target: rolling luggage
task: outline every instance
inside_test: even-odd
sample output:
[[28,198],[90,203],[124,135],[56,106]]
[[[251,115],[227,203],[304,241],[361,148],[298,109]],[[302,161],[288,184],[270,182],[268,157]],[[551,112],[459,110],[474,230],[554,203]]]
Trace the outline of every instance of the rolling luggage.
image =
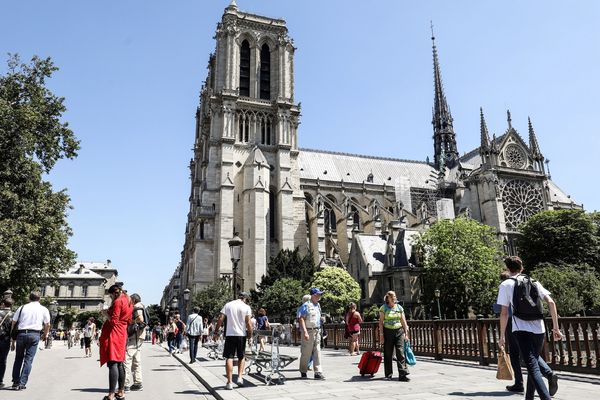
[[382,361],[382,356],[381,352],[377,351],[368,351],[364,352],[358,365],[359,371],[362,376],[369,374],[372,376],[378,372],[380,365]]

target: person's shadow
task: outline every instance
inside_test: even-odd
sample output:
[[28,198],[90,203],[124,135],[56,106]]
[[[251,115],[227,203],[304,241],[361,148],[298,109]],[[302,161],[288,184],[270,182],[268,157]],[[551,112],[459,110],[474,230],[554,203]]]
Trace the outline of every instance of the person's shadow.
[[512,396],[516,393],[505,391],[491,391],[489,392],[473,392],[469,393],[461,392],[452,392],[448,393],[449,396],[453,396],[476,397],[503,397]]
[[106,388],[74,388],[70,390],[73,391],[77,391],[91,393],[104,393],[108,391],[108,389]]

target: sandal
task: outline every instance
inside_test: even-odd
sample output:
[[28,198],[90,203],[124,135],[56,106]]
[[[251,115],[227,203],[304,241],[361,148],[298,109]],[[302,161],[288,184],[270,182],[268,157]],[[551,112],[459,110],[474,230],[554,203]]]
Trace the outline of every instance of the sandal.
[[124,400],[125,398],[125,396],[120,396],[117,394],[115,394],[114,399],[115,400]]

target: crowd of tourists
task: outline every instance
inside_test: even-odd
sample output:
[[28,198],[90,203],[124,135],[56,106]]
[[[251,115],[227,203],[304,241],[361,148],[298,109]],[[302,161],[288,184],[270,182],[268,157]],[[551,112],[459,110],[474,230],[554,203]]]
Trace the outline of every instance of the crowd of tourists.
[[[127,391],[142,390],[141,348],[145,340],[151,340],[152,344],[166,344],[170,354],[189,352],[189,364],[197,361],[198,348],[204,343],[223,341],[223,354],[227,382],[225,388],[230,391],[234,387],[233,376],[234,359],[238,359],[235,385],[244,386],[244,377],[246,346],[252,339],[260,352],[265,350],[266,335],[272,327],[265,308],[258,308],[255,317],[250,306],[250,294],[241,291],[237,299],[226,303],[214,321],[200,314],[200,309],[196,306],[184,320],[178,312],[171,313],[165,324],[151,322],[138,294],[128,295],[121,285],[113,285],[107,290],[113,302],[103,312],[105,321],[101,329],[97,329],[94,319],[90,318],[82,328],[55,332],[56,338],[63,339],[69,347],[79,345],[84,348],[86,357],[92,357],[92,343],[98,339],[100,365],[107,365],[109,380],[108,393],[103,400],[120,400]],[[546,334],[541,301],[546,301],[552,320],[552,335],[557,342],[562,339],[556,306],[549,293],[540,283],[523,274],[523,263],[518,257],[507,257],[505,261],[506,269],[502,274],[496,304],[500,317],[500,330],[499,347],[503,351],[508,343],[508,352],[514,375],[514,383],[506,388],[508,392],[524,392],[526,400],[533,399],[535,393],[543,400],[549,399],[558,391],[558,377],[540,355]],[[50,333],[50,316],[47,308],[40,304],[40,293],[32,292],[28,303],[12,311],[12,299],[4,299],[0,304],[0,387],[5,386],[3,382],[9,350],[16,351],[12,374],[12,390],[25,390],[38,346],[46,340]],[[394,360],[400,382],[408,382],[413,355],[409,345],[410,330],[403,307],[398,303],[395,291],[387,291],[379,310],[378,324],[382,353],[375,351],[363,351],[359,365],[361,374],[375,374],[383,361],[385,379],[393,379]],[[319,304],[324,291],[313,286],[299,304],[295,317],[300,341],[299,371],[301,379],[307,379],[309,369],[317,381],[325,379],[321,350],[326,339],[325,319]],[[347,355],[354,356],[361,354],[359,343],[363,319],[355,303],[349,303],[344,316],[345,336],[348,341]],[[528,377],[525,385],[521,369],[521,359],[528,370]],[[520,298],[530,296],[523,305]]]

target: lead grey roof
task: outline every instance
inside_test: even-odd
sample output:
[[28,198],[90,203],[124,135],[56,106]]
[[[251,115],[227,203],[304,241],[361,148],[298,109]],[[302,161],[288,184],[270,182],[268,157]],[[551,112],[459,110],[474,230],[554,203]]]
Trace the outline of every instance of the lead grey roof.
[[66,271],[60,274],[59,275],[59,279],[89,279],[104,280],[104,277],[103,277],[90,269],[83,263],[77,263],[72,266]]
[[362,250],[365,263],[371,267],[371,273],[383,272],[384,268],[384,257],[385,257],[387,241],[380,236],[374,235],[358,234],[356,239],[359,244],[359,248]]
[[298,160],[301,179],[339,182],[342,180],[346,183],[356,183],[361,184],[367,181],[368,174],[373,173],[373,184],[380,185],[394,186],[397,178],[404,177],[409,178],[411,187],[430,189],[435,189],[437,172],[433,166],[425,162],[342,153],[309,149],[300,149]]

